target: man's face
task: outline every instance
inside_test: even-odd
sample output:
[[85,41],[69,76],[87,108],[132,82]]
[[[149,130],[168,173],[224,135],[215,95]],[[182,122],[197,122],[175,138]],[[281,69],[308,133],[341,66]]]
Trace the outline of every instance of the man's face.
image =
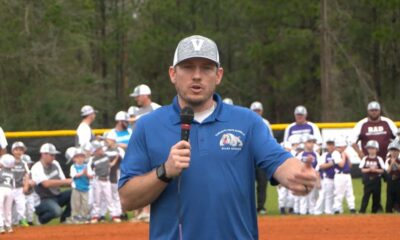
[[42,153],[41,156],[42,161],[46,164],[48,165],[52,163],[55,158],[55,154],[46,153]]
[[135,99],[136,102],[138,107],[144,107],[144,105],[146,101],[148,98],[148,96],[146,95],[138,95],[140,96],[136,96]]
[[169,72],[171,81],[175,86],[180,100],[189,105],[195,107],[201,106],[212,99],[212,96],[216,88],[216,86],[220,84],[223,74],[223,69],[217,67],[213,61],[201,58],[191,58],[180,63],[175,67],[170,67]]
[[306,115],[300,114],[295,114],[295,119],[296,123],[301,124],[305,123],[306,121]]
[[370,109],[372,110],[368,110],[368,115],[369,119],[374,120],[374,121],[379,119],[381,112],[380,110],[376,109]]

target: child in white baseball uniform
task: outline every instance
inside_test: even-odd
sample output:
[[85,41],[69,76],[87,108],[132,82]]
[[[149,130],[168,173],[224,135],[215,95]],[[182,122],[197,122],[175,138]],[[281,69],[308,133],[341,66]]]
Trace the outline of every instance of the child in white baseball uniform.
[[109,157],[105,153],[102,145],[99,141],[95,140],[92,144],[94,152],[93,156],[89,160],[88,164],[94,171],[94,193],[93,214],[92,218],[91,223],[97,223],[99,220],[101,212],[100,213],[101,202],[102,198],[104,198],[110,215],[113,221],[118,222],[119,216],[114,207],[112,201],[112,195],[111,184],[109,178],[110,172],[110,168],[115,165],[117,161],[119,156],[116,156],[111,162]]
[[335,161],[334,193],[334,203],[333,208],[335,214],[343,213],[343,198],[346,197],[347,204],[349,208],[351,213],[356,213],[355,206],[355,199],[354,195],[351,174],[351,163],[349,158],[345,151],[347,147],[347,143],[345,139],[340,138],[335,140],[335,147],[337,151],[341,154],[341,158],[336,160]]
[[[313,135],[307,134],[303,135],[304,149],[304,151],[300,152],[297,156],[305,165],[313,168],[316,169],[320,157],[318,153],[314,150],[314,144],[316,143],[316,139]],[[314,214],[315,205],[317,196],[317,190],[314,186],[307,195],[299,197],[300,203],[300,207],[299,211],[300,215],[313,214]]]
[[26,210],[25,215],[27,221],[30,226],[34,225],[33,221],[35,212],[35,201],[37,200],[37,196],[34,192],[34,188],[35,184],[31,178],[31,173],[30,171],[32,167],[33,163],[30,156],[26,154],[25,153],[22,157],[22,161],[25,162],[28,168],[29,172],[30,173],[25,176],[24,182],[23,191],[25,195],[25,206]]
[[12,194],[12,190],[15,185],[14,179],[14,175],[11,169],[13,168],[15,163],[15,159],[12,155],[8,154],[4,154],[0,160],[1,167],[0,172],[0,233],[9,232],[7,233],[13,232],[12,225],[12,205],[13,201]]
[[[116,131],[109,131],[105,136],[105,143],[107,148],[106,148],[105,152],[108,157],[112,160],[116,157],[118,157],[118,159],[116,163],[111,167],[110,172],[110,178],[112,193],[112,199],[115,211],[115,213],[119,216],[123,215],[122,214],[122,209],[119,196],[118,187],[118,181],[120,173],[120,168],[119,170],[120,162],[123,158],[125,155],[125,151],[120,147],[118,147],[117,142],[117,136],[115,132]],[[117,222],[121,219],[115,218],[114,219],[115,222]]]
[[[290,190],[280,185],[279,184],[277,188],[278,196],[278,203],[280,211],[280,214],[284,215],[288,212],[290,214],[294,212],[294,197]],[[289,141],[290,147],[286,148],[288,150],[292,153],[293,156],[296,156],[299,152],[299,151],[298,147],[301,142],[301,136],[299,135],[293,135],[289,137]]]
[[328,214],[333,214],[334,187],[335,162],[339,162],[341,157],[339,152],[335,150],[335,144],[333,139],[328,139],[326,142],[326,147],[327,151],[323,153],[318,164],[320,174],[321,182],[321,188],[319,191],[315,209],[314,214],[319,215],[323,213]]
[[23,182],[29,173],[29,169],[26,163],[22,159],[27,149],[23,142],[17,141],[12,144],[12,153],[15,159],[15,164],[12,170],[14,175],[15,187],[13,190],[14,210],[13,223],[18,223],[22,226],[26,227],[29,226],[26,217],[26,200],[25,195],[23,191]]
[[84,151],[80,148],[76,148],[72,156],[72,161],[74,162],[70,169],[70,175],[73,180],[72,184],[71,205],[71,216],[73,223],[85,223],[89,221],[88,217],[90,212],[88,202],[89,180],[92,176],[88,170],[87,165],[85,162],[86,157]]

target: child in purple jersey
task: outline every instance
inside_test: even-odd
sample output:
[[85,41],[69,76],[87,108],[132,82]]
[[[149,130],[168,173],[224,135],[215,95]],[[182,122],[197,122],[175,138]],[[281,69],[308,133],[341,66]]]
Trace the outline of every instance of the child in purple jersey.
[[343,198],[346,197],[347,204],[349,208],[351,213],[356,213],[355,208],[355,199],[354,195],[351,174],[351,163],[349,158],[346,152],[347,144],[346,140],[340,138],[335,140],[335,146],[337,151],[341,154],[341,158],[335,161],[335,167],[334,188],[335,186],[334,195],[334,203],[333,208],[335,214],[343,213],[343,205],[342,207]]
[[323,213],[328,214],[333,214],[334,187],[335,163],[335,159],[339,162],[341,157],[339,152],[335,150],[335,145],[334,140],[328,139],[326,142],[326,147],[327,151],[323,153],[318,164],[321,180],[321,188],[318,194],[319,195],[314,212],[315,216]]
[[[304,150],[304,151],[299,153],[298,158],[307,166],[316,169],[317,165],[318,162],[320,157],[318,153],[314,151],[314,146],[316,142],[316,138],[312,135],[308,134],[304,135],[303,134]],[[315,205],[317,196],[317,189],[313,188],[308,194],[299,198],[299,205],[300,203],[299,211],[300,215],[313,214],[314,214]],[[317,176],[317,171],[316,174]]]
[[363,174],[363,178],[364,192],[362,199],[362,205],[361,203],[360,213],[365,213],[367,208],[370,196],[372,195],[372,213],[377,213],[379,209],[380,205],[381,195],[381,181],[380,177],[384,172],[384,163],[382,158],[377,155],[379,150],[379,144],[376,140],[371,140],[367,142],[365,148],[367,149],[368,155],[363,158],[359,166]]

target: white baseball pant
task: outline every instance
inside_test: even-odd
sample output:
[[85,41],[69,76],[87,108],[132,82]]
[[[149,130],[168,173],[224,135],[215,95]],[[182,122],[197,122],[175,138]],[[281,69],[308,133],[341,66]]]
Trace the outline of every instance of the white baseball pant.
[[279,208],[293,208],[294,206],[294,197],[289,189],[286,188],[282,186],[278,186],[277,188],[278,196],[278,200]]
[[93,216],[96,217],[100,217],[101,215],[101,204],[103,196],[105,200],[105,203],[110,214],[110,216],[117,216],[112,201],[112,194],[111,185],[110,181],[103,181],[95,178],[94,183],[94,195],[93,212]]
[[4,187],[0,187],[0,227],[2,226],[7,227],[11,227],[12,223],[12,204],[13,202],[12,191],[10,188]]
[[14,225],[20,223],[18,222],[26,218],[25,216],[26,208],[26,202],[25,195],[23,192],[23,188],[21,187],[17,188],[15,188],[12,190],[12,194],[14,203],[13,208],[13,215],[12,217]]
[[116,215],[114,216],[120,216],[122,213],[122,209],[119,195],[118,188],[118,184],[111,183],[112,193],[112,199]]
[[312,214],[314,214],[316,199],[318,192],[315,187],[307,195],[299,197],[300,200],[299,201],[300,205],[299,212],[301,215]]
[[314,214],[319,215],[323,213],[328,214],[333,214],[333,210],[334,192],[334,179],[324,178],[321,182],[321,188],[319,191],[319,195],[318,199],[316,203]]
[[350,174],[336,173],[334,179],[334,200],[333,211],[343,213],[343,205],[342,207],[343,198],[346,197],[347,204],[350,210],[351,209],[355,209],[355,198],[353,192],[352,179]]

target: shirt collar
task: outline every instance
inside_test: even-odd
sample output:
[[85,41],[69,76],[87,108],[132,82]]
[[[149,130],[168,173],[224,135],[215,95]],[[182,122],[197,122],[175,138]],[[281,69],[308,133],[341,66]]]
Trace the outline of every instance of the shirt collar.
[[[217,104],[215,109],[213,113],[206,119],[201,124],[217,121],[223,122],[229,120],[230,108],[230,106],[224,103],[223,103],[221,98],[218,94],[214,93],[213,98],[213,99]],[[180,119],[180,113],[181,109],[178,102],[178,98],[176,95],[173,100],[172,106],[173,110],[171,115],[170,118],[172,123],[174,124],[178,124],[181,122]]]

